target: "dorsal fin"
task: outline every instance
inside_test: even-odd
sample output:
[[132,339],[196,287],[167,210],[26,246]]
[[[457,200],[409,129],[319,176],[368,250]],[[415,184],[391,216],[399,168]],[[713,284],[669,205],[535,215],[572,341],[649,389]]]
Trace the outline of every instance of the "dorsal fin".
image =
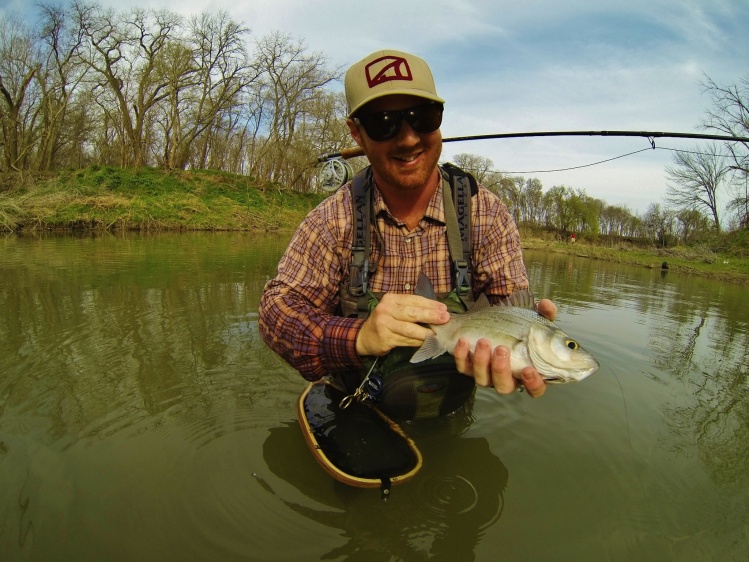
[[481,293],[473,305],[470,310],[472,312],[476,312],[490,307],[491,305],[490,301],[489,301],[487,296],[483,293]]
[[535,310],[535,297],[530,289],[515,290],[510,296],[501,297],[497,303],[497,305],[506,306],[512,306],[520,308],[531,309]]
[[421,296],[428,298],[432,300],[436,300],[436,296],[433,285],[428,277],[424,274],[420,273],[418,277],[415,289],[415,294]]

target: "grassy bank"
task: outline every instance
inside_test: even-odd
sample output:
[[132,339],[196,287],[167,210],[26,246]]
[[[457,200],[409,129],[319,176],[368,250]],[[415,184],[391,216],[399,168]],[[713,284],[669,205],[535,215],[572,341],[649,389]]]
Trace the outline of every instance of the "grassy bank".
[[261,184],[248,177],[210,171],[169,171],[147,168],[132,170],[95,166],[86,169],[60,173],[52,177],[34,179],[0,194],[0,230],[15,232],[33,229],[174,230],[268,230],[283,229],[296,224],[323,198],[319,195],[303,194],[282,189],[275,185]]
[[[86,169],[64,172],[49,177],[29,178],[0,178],[0,230],[8,234],[34,230],[60,230],[83,229],[112,230],[250,230],[265,231],[294,229],[311,209],[323,199],[322,194],[300,194],[272,184],[259,183],[248,177],[210,171],[167,171],[147,168],[134,170],[95,166]],[[581,237],[575,245],[563,242],[546,233],[524,230],[522,234],[524,248],[575,254],[582,257],[660,269],[665,260],[670,270],[740,282],[749,282],[749,234],[735,242],[743,251],[716,252],[705,248],[638,248],[625,244],[593,243]]]

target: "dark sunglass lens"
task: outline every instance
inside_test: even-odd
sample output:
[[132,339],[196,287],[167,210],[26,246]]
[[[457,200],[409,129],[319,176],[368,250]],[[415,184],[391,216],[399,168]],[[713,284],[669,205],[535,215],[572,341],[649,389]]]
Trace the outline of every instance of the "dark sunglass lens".
[[362,116],[360,120],[367,134],[372,140],[379,141],[387,140],[396,136],[401,124],[401,117],[399,112],[395,112],[385,111]]
[[441,104],[430,104],[413,108],[407,112],[406,117],[410,125],[416,132],[425,134],[433,132],[439,128],[442,120],[443,108]]

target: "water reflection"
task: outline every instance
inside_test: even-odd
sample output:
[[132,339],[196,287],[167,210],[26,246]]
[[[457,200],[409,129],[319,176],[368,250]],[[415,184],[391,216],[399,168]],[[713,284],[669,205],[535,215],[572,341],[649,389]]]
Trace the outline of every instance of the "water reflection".
[[[549,264],[560,259],[555,256],[540,256],[532,253],[531,275],[549,294],[568,293],[571,298],[580,296],[591,306],[610,308],[617,338],[635,330],[623,327],[637,323],[644,324],[647,350],[652,367],[647,369],[648,376],[664,385],[679,384],[680,396],[669,401],[663,410],[671,432],[658,438],[669,451],[690,455],[696,442],[698,455],[717,482],[732,483],[749,480],[749,429],[746,422],[749,412],[746,350],[749,346],[749,323],[745,303],[745,289],[739,286],[671,273],[669,278],[648,271],[598,263],[570,256],[563,257],[565,275],[550,276],[548,272],[559,270]],[[628,319],[624,323],[615,318],[623,314]],[[637,312],[636,316],[628,315],[627,310]],[[568,304],[562,297],[558,302]]]
[[447,560],[470,560],[475,558],[474,550],[486,531],[500,518],[504,504],[504,493],[508,480],[508,468],[491,452],[487,439],[462,437],[453,428],[433,425],[415,430],[417,443],[424,457],[424,467],[413,485],[395,486],[392,491],[393,499],[383,502],[375,492],[347,487],[329,478],[304,454],[306,447],[298,427],[294,423],[271,429],[263,448],[264,459],[273,473],[293,486],[306,497],[316,501],[317,505],[305,505],[292,500],[283,500],[295,512],[342,533],[347,542],[322,555],[320,559],[357,559],[365,555],[371,560],[382,554],[382,559],[419,560],[435,557]]
[[577,337],[602,363],[600,372],[579,384],[550,389],[541,401],[480,391],[470,423],[441,427],[408,427],[424,456],[424,467],[416,480],[394,488],[391,500],[382,503],[377,492],[350,489],[332,481],[314,462],[293,419],[294,405],[305,383],[260,341],[255,316],[260,294],[285,245],[284,237],[221,233],[139,236],[0,238],[0,548],[9,559],[146,559],[243,560],[268,551],[276,559],[418,559],[440,555],[454,559],[628,559],[649,560],[742,559],[749,547],[749,447],[747,361],[749,322],[744,287],[676,274],[541,252],[525,253],[534,290],[558,303],[560,327]]

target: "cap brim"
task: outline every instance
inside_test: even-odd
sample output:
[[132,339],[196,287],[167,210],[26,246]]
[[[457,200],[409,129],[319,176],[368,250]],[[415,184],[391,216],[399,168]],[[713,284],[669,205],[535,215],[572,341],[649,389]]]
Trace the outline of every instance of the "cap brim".
[[347,117],[352,118],[356,112],[370,102],[383,97],[394,95],[405,95],[422,98],[431,101],[444,104],[445,102],[443,99],[429,92],[404,88],[398,88],[379,92],[368,97],[361,101],[356,107],[352,108]]

